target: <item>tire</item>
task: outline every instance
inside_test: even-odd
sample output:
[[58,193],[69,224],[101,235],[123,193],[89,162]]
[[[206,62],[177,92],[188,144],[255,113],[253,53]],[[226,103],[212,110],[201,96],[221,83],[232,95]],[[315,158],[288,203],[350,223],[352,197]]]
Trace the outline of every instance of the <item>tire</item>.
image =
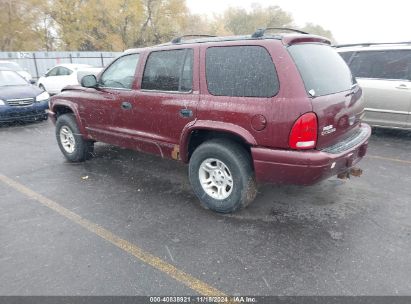
[[[56,137],[59,147],[61,151],[68,161],[73,162],[82,162],[90,158],[92,154],[94,147],[94,142],[85,140],[82,136],[80,132],[74,114],[65,114],[58,117],[56,124]],[[66,140],[66,142],[62,141]]]
[[189,179],[194,192],[199,199],[203,207],[221,213],[231,213],[247,206],[253,201],[257,193],[257,190],[250,155],[241,145],[235,142],[221,138],[208,141],[200,145],[193,153],[189,163]]

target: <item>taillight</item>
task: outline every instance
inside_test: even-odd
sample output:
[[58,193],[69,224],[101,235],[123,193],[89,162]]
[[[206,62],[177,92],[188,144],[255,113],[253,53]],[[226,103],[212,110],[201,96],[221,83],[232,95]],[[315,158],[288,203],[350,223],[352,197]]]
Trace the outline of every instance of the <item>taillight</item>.
[[289,137],[289,144],[290,148],[299,150],[306,149],[311,149],[316,146],[318,125],[317,121],[317,117],[314,113],[310,112],[311,113],[306,113],[299,117],[292,127]]

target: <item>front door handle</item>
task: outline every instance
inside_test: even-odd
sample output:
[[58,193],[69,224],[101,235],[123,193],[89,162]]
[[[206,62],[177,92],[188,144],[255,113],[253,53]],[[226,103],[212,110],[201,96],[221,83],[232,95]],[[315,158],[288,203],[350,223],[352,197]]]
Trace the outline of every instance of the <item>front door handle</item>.
[[122,102],[121,104],[121,108],[125,110],[128,110],[132,108],[132,106],[130,102]]

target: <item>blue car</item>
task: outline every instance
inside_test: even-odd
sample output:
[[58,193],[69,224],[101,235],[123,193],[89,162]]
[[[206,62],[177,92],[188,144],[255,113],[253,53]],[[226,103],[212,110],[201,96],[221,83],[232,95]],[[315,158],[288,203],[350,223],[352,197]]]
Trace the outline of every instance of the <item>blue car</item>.
[[3,68],[0,71],[0,123],[22,121],[46,120],[48,116],[47,115],[48,103],[50,97],[48,93],[31,84],[14,71]]

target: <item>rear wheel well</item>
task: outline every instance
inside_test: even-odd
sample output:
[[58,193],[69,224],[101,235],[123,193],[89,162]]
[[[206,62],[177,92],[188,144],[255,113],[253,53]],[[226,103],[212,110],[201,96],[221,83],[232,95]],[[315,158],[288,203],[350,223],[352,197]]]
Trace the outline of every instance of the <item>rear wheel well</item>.
[[188,151],[187,149],[188,155],[187,160],[191,159],[191,156],[197,147],[199,147],[202,143],[212,139],[220,138],[235,142],[240,144],[247,152],[251,157],[251,152],[250,145],[241,137],[235,134],[228,132],[224,132],[208,130],[195,130],[191,132],[188,145]]

